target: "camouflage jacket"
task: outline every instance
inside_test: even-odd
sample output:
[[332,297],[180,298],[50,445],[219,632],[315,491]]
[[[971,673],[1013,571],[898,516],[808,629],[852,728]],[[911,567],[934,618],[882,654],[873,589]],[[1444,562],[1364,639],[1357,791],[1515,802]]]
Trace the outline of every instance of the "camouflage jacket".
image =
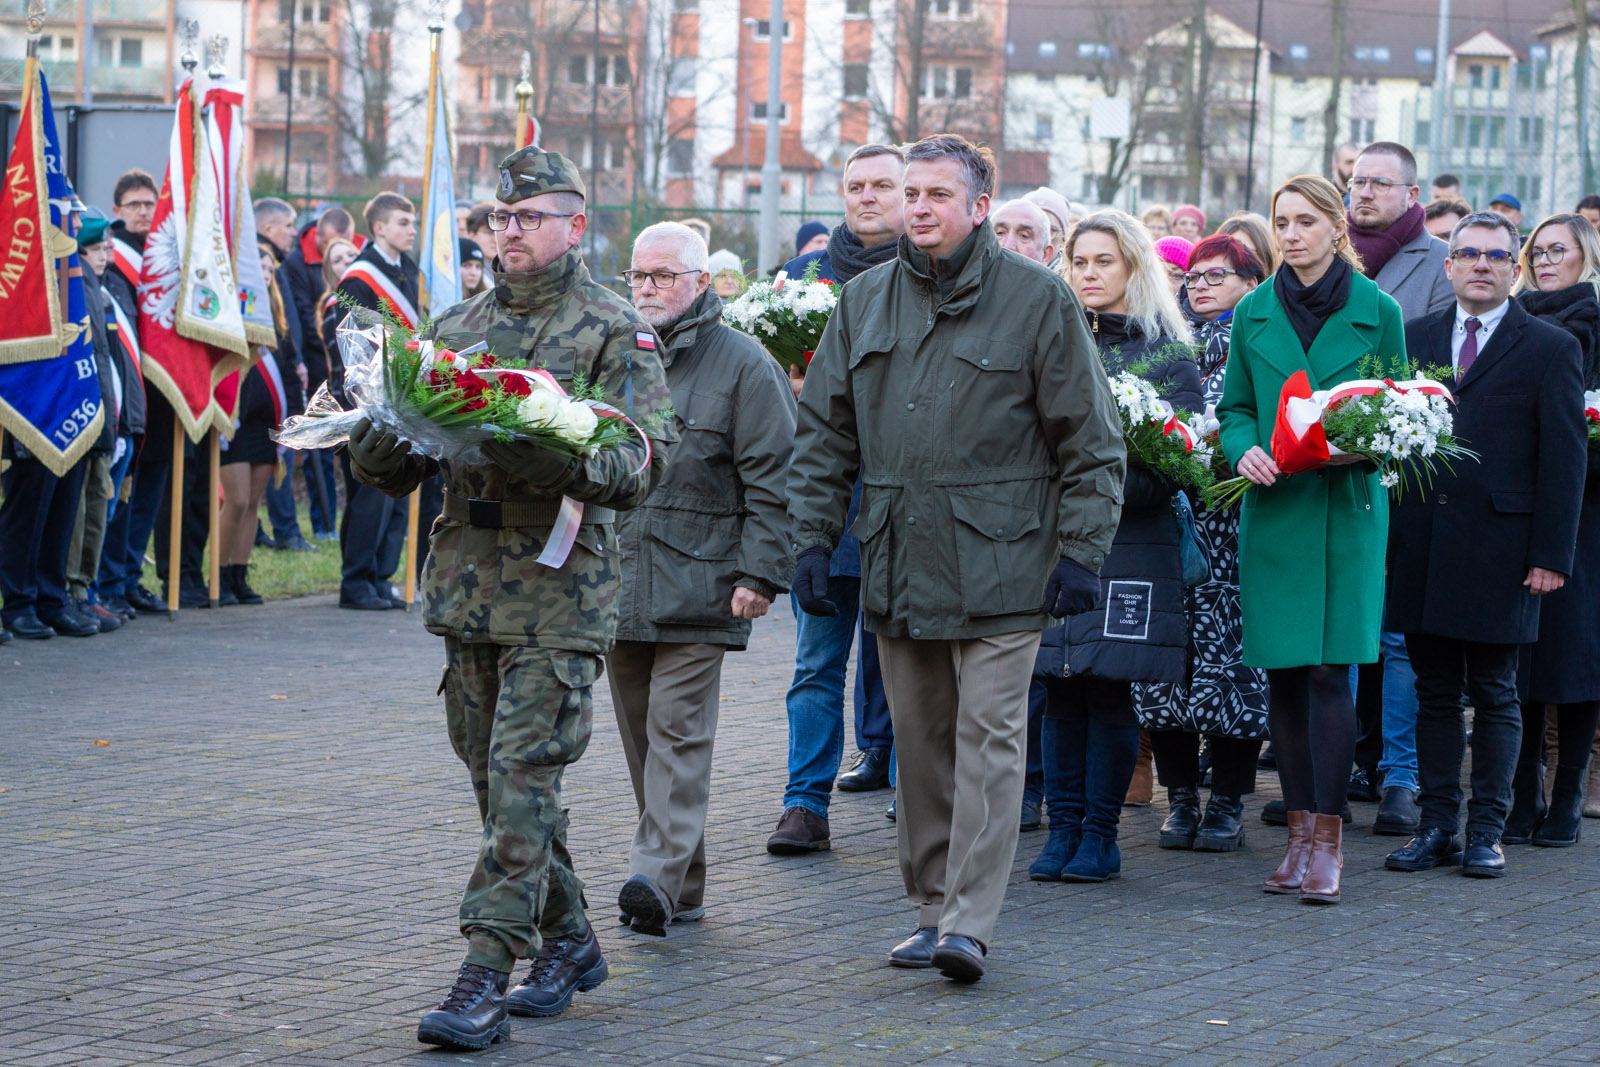
[[[549,500],[562,496],[622,511],[639,506],[655,487],[666,464],[666,445],[674,438],[670,422],[662,417],[672,404],[654,333],[625,300],[593,281],[578,251],[574,248],[541,272],[497,274],[496,287],[443,311],[423,332],[447,348],[463,348],[483,339],[502,364],[545,368],[565,383],[578,376],[602,389],[607,399],[628,412],[654,442],[652,462],[636,475],[645,446],[637,441],[575,461],[556,485],[533,485],[491,464],[462,465],[412,456],[393,477],[379,479],[353,465],[355,478],[398,498],[441,470],[447,491],[462,497],[496,500]],[[614,641],[621,571],[612,527],[585,523],[565,565],[553,570],[536,562],[550,530],[543,527],[479,528],[441,515],[433,527],[422,587],[427,630],[466,641],[558,648],[604,654]]]
[[622,550],[623,592],[618,640],[719,644],[741,649],[748,644],[751,623],[730,614],[734,587],[744,587],[770,599],[787,589],[793,568],[787,526],[785,484],[794,438],[796,404],[785,374],[754,339],[721,323],[722,300],[708,288],[679,320],[664,329],[664,362],[672,395],[678,439],[660,484],[643,507],[619,517],[617,530]]

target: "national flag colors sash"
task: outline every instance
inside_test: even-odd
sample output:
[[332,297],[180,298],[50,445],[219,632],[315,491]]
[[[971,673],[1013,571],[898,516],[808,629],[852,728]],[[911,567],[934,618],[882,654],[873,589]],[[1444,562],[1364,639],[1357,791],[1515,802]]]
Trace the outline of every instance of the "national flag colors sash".
[[62,307],[55,276],[54,250],[60,238],[51,207],[45,164],[44,99],[34,89],[35,62],[30,59],[14,146],[6,167],[3,192],[0,196],[0,307],[0,364],[54,358],[62,353]]
[[140,281],[142,258],[142,252],[134,247],[120,235],[121,230],[110,230],[107,235],[112,252],[112,266],[129,284],[136,292]]
[[[179,88],[167,167],[142,259],[139,291],[139,331],[146,382],[155,385],[172,405],[190,438],[197,442],[210,427],[209,412],[220,354],[179,327],[198,317],[183,310],[197,307],[199,320],[220,319],[230,311],[243,330],[230,266],[225,287],[192,283],[198,259],[191,260],[191,219],[195,214],[193,202],[198,176],[197,155],[200,137],[192,78]],[[214,202],[209,205],[217,231],[214,240],[222,242],[220,205]],[[214,259],[219,253],[212,247],[209,255]]]
[[346,270],[340,280],[357,279],[369,287],[384,306],[409,330],[415,330],[420,320],[417,309],[405,295],[396,282],[374,264],[357,258]]
[[105,420],[94,356],[87,300],[69,212],[76,197],[66,176],[47,85],[34,57],[25,61],[19,129],[0,196],[1,255],[0,338],[19,343],[0,350],[0,426],[56,476],[64,476],[94,443]]

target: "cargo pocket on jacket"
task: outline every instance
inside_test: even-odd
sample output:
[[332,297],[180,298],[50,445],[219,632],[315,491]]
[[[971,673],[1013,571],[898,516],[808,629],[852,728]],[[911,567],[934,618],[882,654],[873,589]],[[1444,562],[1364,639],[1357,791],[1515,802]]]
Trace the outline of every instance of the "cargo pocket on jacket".
[[731,602],[734,586],[734,566],[738,545],[737,535],[725,526],[735,519],[700,520],[683,514],[652,515],[650,533],[654,543],[651,554],[651,619],[658,624],[732,626]]
[[955,520],[955,543],[963,608],[969,617],[1037,612],[1041,610],[1046,570],[1052,561],[1029,558],[1040,555],[1036,546],[1023,543],[1023,537],[1041,527],[1039,511],[985,495],[952,490],[950,496]]
[[856,519],[847,531],[857,538],[861,546],[861,602],[863,610],[874,615],[885,616],[889,614],[892,563],[891,558],[892,545],[888,521],[891,499],[887,490],[875,492],[864,489],[862,505]]

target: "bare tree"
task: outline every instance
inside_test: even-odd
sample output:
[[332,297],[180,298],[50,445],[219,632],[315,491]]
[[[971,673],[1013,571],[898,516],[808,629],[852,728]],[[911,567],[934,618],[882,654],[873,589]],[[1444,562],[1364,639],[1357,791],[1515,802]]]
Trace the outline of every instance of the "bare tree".
[[1185,169],[1188,202],[1201,204],[1206,146],[1207,93],[1212,42],[1208,33],[1206,0],[1192,0],[1192,9],[1187,27],[1184,60],[1185,77],[1184,88],[1185,113],[1188,120],[1185,124]]
[[348,39],[332,49],[344,75],[345,92],[332,102],[331,113],[346,145],[353,144],[359,156],[361,171],[367,179],[378,179],[402,151],[392,141],[390,132],[426,102],[426,85],[416,92],[404,93],[395,81],[394,24],[397,13],[414,11],[414,0],[342,0],[345,16],[342,24]]
[[1571,0],[1576,38],[1574,66],[1575,126],[1578,141],[1581,182],[1580,189],[1586,193],[1594,188],[1594,169],[1590,145],[1588,84],[1590,63],[1589,34],[1590,15],[1588,0]]
[[[674,52],[675,24],[670,4],[664,11],[646,13],[645,42],[640,68],[630,83],[632,120],[627,137],[627,148],[637,191],[652,199],[661,197],[669,151],[673,142],[698,127],[696,108],[673,108],[672,101],[681,87],[675,84]],[[691,58],[695,66],[707,65],[733,72],[730,76],[719,77],[708,87],[698,75],[693,95],[709,100],[733,91],[737,78],[737,56],[729,56],[730,63],[707,62],[707,57],[698,54]]]
[[1342,142],[1338,125],[1343,85],[1347,0],[1330,0],[1330,10],[1332,58],[1329,94],[1323,114],[1324,149],[1324,171],[1331,174],[1336,146]]
[[1157,87],[1159,66],[1147,46],[1155,31],[1177,23],[1179,10],[1178,0],[1160,0],[1138,20],[1120,5],[1098,3],[1093,6],[1098,41],[1106,46],[1097,56],[1093,78],[1107,97],[1127,99],[1129,106],[1129,135],[1107,141],[1105,167],[1096,177],[1100,202],[1112,203],[1128,179],[1139,148],[1143,146],[1160,124],[1152,107],[1152,90]]

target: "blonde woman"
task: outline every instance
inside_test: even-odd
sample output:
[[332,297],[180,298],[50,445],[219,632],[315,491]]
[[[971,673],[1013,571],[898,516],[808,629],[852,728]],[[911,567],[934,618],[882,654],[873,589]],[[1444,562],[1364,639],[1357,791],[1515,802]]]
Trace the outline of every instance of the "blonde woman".
[[[1560,848],[1578,843],[1585,798],[1584,781],[1600,716],[1600,576],[1600,471],[1590,450],[1573,570],[1562,589],[1541,598],[1538,642],[1524,646],[1518,676],[1523,718],[1521,750],[1513,784],[1513,806],[1502,841]],[[1513,293],[1528,312],[1575,335],[1581,346],[1584,390],[1600,390],[1600,235],[1582,214],[1558,214],[1541,221],[1523,244],[1520,275]],[[1553,792],[1547,813],[1544,806],[1540,763],[1545,735],[1545,705],[1556,705],[1558,759]],[[1590,778],[1589,802],[1597,800],[1594,778]]]
[[1154,241],[1171,234],[1173,218],[1170,210],[1163,205],[1156,204],[1147,208],[1140,217],[1140,221],[1150,237]]
[[[1117,824],[1140,753],[1140,724],[1133,705],[1133,683],[1180,682],[1184,676],[1188,639],[1177,523],[1173,513],[1175,486],[1130,463],[1125,481],[1121,516],[1113,546],[1100,570],[1101,592],[1095,608],[1044,631],[1036,661],[1032,699],[1043,702],[1041,753],[1050,823],[1049,839],[1030,869],[1030,878],[1042,881],[1100,882],[1120,876]],[[1161,259],[1142,223],[1122,211],[1106,210],[1086,216],[1070,231],[1063,256],[1108,372],[1128,370],[1149,380],[1175,407],[1192,413],[1202,410],[1201,382],[1192,347],[1192,334],[1169,290]]]
[[1348,680],[1348,665],[1378,660],[1389,500],[1371,466],[1346,456],[1318,471],[1285,477],[1268,451],[1281,391],[1288,377],[1303,370],[1315,390],[1344,380],[1398,373],[1406,352],[1399,306],[1363,275],[1350,239],[1341,195],[1328,179],[1303,174],[1281,185],[1272,199],[1272,223],[1283,262],[1269,283],[1252,290],[1236,307],[1223,397],[1217,408],[1223,448],[1235,470],[1255,484],[1240,508],[1239,565],[1245,666],[1267,669],[1270,689],[1269,722],[1288,816],[1289,842],[1283,861],[1264,887],[1270,893],[1297,893],[1307,904],[1338,902],[1342,865],[1342,811],[1354,756],[1356,717]]
[[1240,242],[1262,265],[1269,276],[1279,268],[1280,261],[1272,234],[1266,219],[1255,213],[1242,211],[1228,217],[1217,229],[1217,234],[1229,236]]

